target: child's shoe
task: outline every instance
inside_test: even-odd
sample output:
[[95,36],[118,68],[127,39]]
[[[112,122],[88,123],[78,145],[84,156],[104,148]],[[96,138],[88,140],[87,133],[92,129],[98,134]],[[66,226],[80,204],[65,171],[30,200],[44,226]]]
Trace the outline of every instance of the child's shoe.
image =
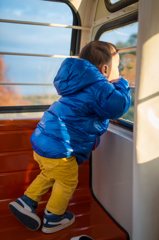
[[71,238],[71,240],[94,240],[90,237],[85,235],[81,235],[81,236]]
[[56,215],[52,213],[51,213],[46,209],[45,208],[45,213],[44,217],[43,222],[42,232],[47,233],[53,233],[58,231],[71,225],[75,221],[75,217],[72,212],[67,211],[62,215]]
[[85,235],[81,235],[81,236],[71,238],[71,240],[92,240],[94,239]]
[[24,195],[24,196],[21,197],[17,199],[13,202],[9,203],[9,207],[13,215],[23,224],[28,228],[32,230],[36,230],[40,227],[41,223],[41,221],[37,214],[35,210],[35,208],[37,208],[38,203],[35,201]]

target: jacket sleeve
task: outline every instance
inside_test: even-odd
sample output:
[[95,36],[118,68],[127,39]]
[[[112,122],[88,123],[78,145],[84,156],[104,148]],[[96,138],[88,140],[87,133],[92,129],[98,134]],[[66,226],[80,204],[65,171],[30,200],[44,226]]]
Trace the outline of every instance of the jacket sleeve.
[[115,119],[120,117],[125,113],[126,113],[130,106],[131,102],[131,93],[129,89],[129,84],[125,79],[121,78],[120,79],[114,80],[111,82],[105,81],[101,87],[98,90],[96,94],[96,99],[94,109],[97,115],[103,118],[108,119]]

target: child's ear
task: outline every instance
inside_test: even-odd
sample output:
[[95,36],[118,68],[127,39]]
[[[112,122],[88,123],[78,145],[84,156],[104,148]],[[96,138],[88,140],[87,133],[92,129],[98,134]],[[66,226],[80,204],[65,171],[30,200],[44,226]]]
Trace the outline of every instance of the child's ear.
[[103,75],[107,78],[108,78],[108,74],[109,68],[108,70],[108,65],[105,64],[101,66],[100,70]]

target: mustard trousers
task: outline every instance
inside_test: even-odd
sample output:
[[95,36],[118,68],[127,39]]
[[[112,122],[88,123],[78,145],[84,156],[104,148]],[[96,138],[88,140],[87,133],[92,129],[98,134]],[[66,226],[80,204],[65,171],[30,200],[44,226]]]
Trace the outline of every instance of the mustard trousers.
[[24,194],[33,200],[39,202],[41,199],[42,195],[46,193],[49,189],[51,186],[52,188],[52,192],[47,204],[46,207],[47,210],[57,215],[62,215],[65,211],[67,207],[69,200],[71,197],[77,185],[78,181],[78,165],[76,161],[76,158],[72,156],[68,158],[57,159],[53,159],[42,157],[35,152],[33,152],[34,159],[39,163],[39,166],[41,170],[41,172],[35,179],[27,189]]

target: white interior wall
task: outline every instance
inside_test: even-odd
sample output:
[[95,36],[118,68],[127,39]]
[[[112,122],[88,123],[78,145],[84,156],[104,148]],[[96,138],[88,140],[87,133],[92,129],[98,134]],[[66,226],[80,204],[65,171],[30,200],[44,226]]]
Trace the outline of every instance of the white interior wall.
[[137,58],[136,86],[135,97],[136,101],[135,108],[134,137],[134,153],[133,188],[133,240],[159,240],[159,11],[159,0],[140,0],[139,11],[139,31],[138,35]]
[[132,179],[133,171],[132,173],[133,155],[133,133],[129,131],[116,126],[110,124],[108,130],[102,135],[100,144],[97,149],[93,152],[92,157],[92,183],[93,191],[96,197],[99,201],[104,207],[121,226],[132,236]]

